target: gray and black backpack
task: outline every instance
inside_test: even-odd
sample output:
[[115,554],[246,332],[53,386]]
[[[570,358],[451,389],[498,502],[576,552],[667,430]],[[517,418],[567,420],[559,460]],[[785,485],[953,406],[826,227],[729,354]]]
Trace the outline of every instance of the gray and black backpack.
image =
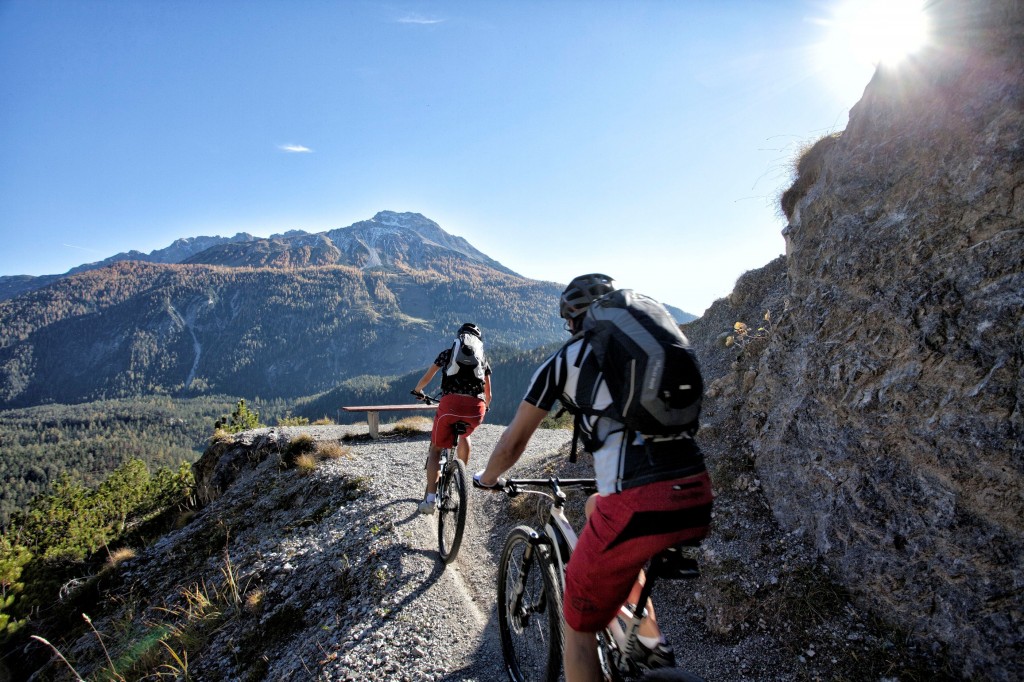
[[[600,371],[580,377],[576,393],[577,417],[590,415],[605,416],[648,438],[672,437],[695,433],[700,413],[704,386],[696,356],[674,319],[659,302],[627,289],[618,289],[594,300],[584,315],[580,332],[574,338],[581,337],[590,345]],[[612,396],[612,405],[602,410],[595,410],[592,400],[602,379]]]

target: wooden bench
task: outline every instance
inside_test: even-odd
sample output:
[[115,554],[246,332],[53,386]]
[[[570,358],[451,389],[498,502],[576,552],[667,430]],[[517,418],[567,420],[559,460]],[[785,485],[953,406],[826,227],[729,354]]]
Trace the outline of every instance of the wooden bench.
[[369,434],[371,438],[377,438],[379,434],[379,412],[394,412],[420,410],[437,410],[437,404],[428,405],[422,404],[392,405],[356,406],[341,407],[341,410],[348,412],[366,412],[369,429]]

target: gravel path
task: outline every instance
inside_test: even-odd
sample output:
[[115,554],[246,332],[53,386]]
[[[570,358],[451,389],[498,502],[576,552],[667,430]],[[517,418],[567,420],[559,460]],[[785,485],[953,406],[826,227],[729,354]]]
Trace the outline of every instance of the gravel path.
[[[371,468],[376,478],[392,491],[395,501],[391,509],[396,531],[407,549],[401,558],[401,573],[404,577],[392,599],[402,610],[402,616],[388,620],[390,625],[381,634],[393,651],[422,649],[424,656],[403,661],[401,676],[410,679],[480,680],[503,679],[505,675],[496,623],[496,562],[492,554],[504,535],[494,522],[493,506],[504,501],[472,490],[465,534],[458,557],[446,567],[437,556],[437,516],[419,516],[415,506],[421,498],[424,482],[423,462],[427,447],[426,438],[409,447],[402,447],[402,457],[395,457],[395,449],[384,443],[370,442],[355,446],[357,460],[378,463]],[[503,428],[485,425],[477,430],[472,439],[474,453],[469,472],[481,469]],[[527,460],[556,452],[569,438],[568,432],[546,431],[535,438],[525,456]],[[351,661],[357,669],[337,670],[359,678],[371,672]],[[501,538],[491,538],[496,530]]]
[[[225,494],[204,510],[194,532],[200,535],[213,519],[238,527],[230,555],[240,582],[258,583],[267,595],[267,606],[257,623],[225,628],[194,666],[203,679],[410,680],[506,680],[496,623],[496,559],[507,531],[504,496],[471,491],[467,526],[457,559],[446,567],[437,556],[437,516],[420,516],[416,509],[423,492],[427,434],[397,436],[384,431],[380,440],[345,439],[348,455],[322,462],[306,477],[292,470],[280,471],[272,456],[239,477]],[[281,447],[306,432],[317,441],[334,442],[366,431],[365,427],[320,426],[267,428],[246,433],[246,438],[265,450],[271,441]],[[571,439],[570,431],[543,430],[532,441],[521,465],[555,456]],[[262,665],[252,666],[232,655],[247,631],[261,633],[272,653]],[[504,427],[483,425],[473,434],[470,473],[482,467]],[[364,494],[347,501],[331,497],[358,478],[368,486]],[[292,619],[302,613],[301,623],[289,637],[281,636],[283,613]],[[303,517],[322,505],[330,508],[321,522],[304,526]],[[239,508],[240,500],[257,500],[252,506]],[[216,555],[208,561],[207,571],[218,561]],[[240,512],[248,521],[235,521]]]
[[[511,501],[503,495],[471,491],[467,527],[458,557],[446,567],[437,556],[437,516],[419,516],[416,507],[423,494],[427,433],[383,431],[381,439],[367,439],[365,426],[308,426],[253,430],[210,448],[197,466],[201,477],[224,489],[187,524],[121,565],[103,589],[106,607],[90,614],[115,658],[127,655],[152,630],[189,633],[187,677],[196,680],[438,681],[505,680],[495,609],[497,560],[509,530],[518,523],[539,524],[546,506],[530,495]],[[912,670],[888,634],[872,632],[861,615],[833,591],[800,538],[778,531],[755,484],[740,477],[716,496],[714,533],[704,546],[704,579],[661,583],[654,589],[659,619],[681,665],[709,680],[778,680],[894,679],[889,671]],[[568,465],[569,430],[540,430],[511,474],[521,477],[590,477],[589,456]],[[98,674],[108,659],[94,635],[87,633],[64,650],[83,676]],[[307,436],[335,453],[310,471],[284,465],[290,448]],[[504,428],[485,424],[474,433],[470,473],[481,468]],[[581,520],[583,494],[571,492],[567,514]],[[896,673],[899,679],[952,679],[947,676]],[[171,639],[180,657],[183,640]]]
[[[376,638],[387,642],[390,653],[413,652],[385,675],[377,678],[357,649],[336,667],[337,676],[324,679],[398,679],[497,680],[506,679],[496,623],[496,557],[503,543],[507,524],[497,522],[505,497],[471,490],[466,530],[457,558],[446,567],[437,555],[437,516],[419,516],[415,507],[423,495],[426,437],[400,445],[383,441],[368,441],[354,445],[353,461],[337,460],[323,470],[329,476],[335,468],[350,472],[351,463],[369,464],[367,471],[382,488],[382,496],[392,496],[389,512],[397,535],[401,580],[395,582],[395,592],[383,601],[394,605],[394,611],[385,623],[377,624]],[[556,454],[572,436],[567,431],[542,431],[532,440],[522,465]],[[504,427],[483,425],[473,435],[469,473],[481,469]]]

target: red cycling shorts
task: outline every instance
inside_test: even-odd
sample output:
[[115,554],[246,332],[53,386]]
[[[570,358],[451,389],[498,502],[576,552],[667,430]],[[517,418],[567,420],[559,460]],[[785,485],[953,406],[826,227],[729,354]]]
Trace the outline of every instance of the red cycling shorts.
[[486,406],[484,401],[474,396],[458,394],[447,394],[441,397],[435,416],[431,438],[432,445],[441,448],[448,448],[454,446],[454,438],[451,425],[457,421],[467,422],[468,426],[465,435],[469,435],[482,421],[486,412]]
[[608,624],[628,597],[640,571],[651,557],[666,548],[688,540],[703,539],[708,533],[712,502],[710,479],[706,471],[689,477],[644,485],[597,498],[595,508],[584,528],[566,569],[564,612],[566,623],[577,632],[598,632]]

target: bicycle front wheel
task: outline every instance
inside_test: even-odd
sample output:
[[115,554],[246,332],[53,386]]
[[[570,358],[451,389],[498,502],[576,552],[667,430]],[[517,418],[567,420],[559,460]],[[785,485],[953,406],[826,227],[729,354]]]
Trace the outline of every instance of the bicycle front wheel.
[[507,672],[512,682],[556,682],[560,676],[563,638],[562,629],[562,597],[550,547],[537,540],[535,531],[525,526],[519,526],[510,533],[502,553],[498,579],[498,606],[499,630]]
[[446,564],[454,560],[460,547],[465,527],[468,501],[467,478],[465,465],[451,452],[452,459],[445,468],[441,485],[442,492],[438,501],[438,535],[440,556]]

